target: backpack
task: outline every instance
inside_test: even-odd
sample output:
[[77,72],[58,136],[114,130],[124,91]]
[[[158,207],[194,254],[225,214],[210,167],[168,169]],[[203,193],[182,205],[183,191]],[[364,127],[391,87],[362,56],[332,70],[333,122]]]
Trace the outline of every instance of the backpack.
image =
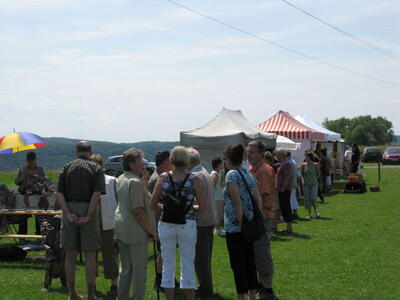
[[163,210],[162,214],[161,221],[168,223],[179,224],[186,224],[186,215],[191,208],[192,204],[187,207],[187,197],[181,194],[181,192],[184,187],[186,182],[191,174],[187,174],[187,175],[178,190],[177,188],[176,190],[174,181],[170,173],[168,173],[168,177],[171,184],[172,190],[171,192],[165,192],[162,196]]

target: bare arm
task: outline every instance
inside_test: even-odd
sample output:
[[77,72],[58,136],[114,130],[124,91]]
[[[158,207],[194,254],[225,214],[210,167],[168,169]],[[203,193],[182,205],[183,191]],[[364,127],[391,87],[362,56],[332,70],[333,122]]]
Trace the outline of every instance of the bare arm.
[[240,200],[238,185],[234,183],[227,183],[227,186],[229,191],[231,195],[232,203],[236,214],[238,218],[239,223],[241,226],[242,221],[243,209],[242,211],[241,198]]
[[219,175],[214,173],[211,177],[213,185],[214,190],[215,189],[218,183],[219,179]]
[[68,220],[72,223],[76,223],[77,225],[78,219],[76,215],[71,213],[67,205],[66,204],[65,198],[63,194],[59,192],[55,192],[55,194],[57,201],[61,208],[63,213],[64,214],[66,215]]
[[150,200],[148,204],[148,206],[149,208],[157,213],[159,213],[159,209],[158,205],[162,190],[163,181],[163,177],[161,175],[158,179],[153,192]]
[[203,187],[199,179],[200,178],[195,177],[194,180],[194,188],[196,195],[196,200],[199,207],[198,206],[198,211],[203,212],[207,211],[208,207],[208,203],[207,202],[203,191]]
[[79,224],[85,224],[89,222],[92,218],[96,210],[99,205],[101,193],[99,192],[94,192],[92,195],[90,202],[88,211],[86,216],[84,217],[78,218],[79,220],[78,219]]
[[99,205],[101,193],[99,192],[94,192],[92,195],[90,202],[89,208],[87,213],[87,217],[92,218],[92,217]]

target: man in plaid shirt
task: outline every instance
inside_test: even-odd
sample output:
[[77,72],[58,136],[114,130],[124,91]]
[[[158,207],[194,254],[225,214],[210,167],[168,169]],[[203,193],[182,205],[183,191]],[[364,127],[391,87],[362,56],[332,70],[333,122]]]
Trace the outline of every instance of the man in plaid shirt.
[[76,261],[78,250],[82,250],[85,255],[85,263],[88,292],[88,300],[96,300],[95,292],[96,290],[95,282],[96,272],[96,252],[100,247],[100,236],[98,214],[100,195],[105,193],[105,181],[103,172],[99,165],[89,160],[89,158],[92,154],[90,142],[82,141],[76,144],[76,152],[77,158],[64,166],[59,176],[56,196],[63,212],[62,216],[61,237],[61,247],[66,249],[65,268],[69,293],[69,300],[78,300],[83,298],[77,292],[75,288],[75,277]]

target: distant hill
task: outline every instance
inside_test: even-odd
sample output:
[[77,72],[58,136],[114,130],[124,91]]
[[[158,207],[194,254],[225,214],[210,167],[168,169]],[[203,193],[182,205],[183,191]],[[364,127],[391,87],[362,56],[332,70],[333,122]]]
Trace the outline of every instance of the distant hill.
[[[61,169],[64,164],[75,157],[74,149],[75,145],[79,140],[65,138],[54,137],[50,138],[44,138],[45,141],[51,143],[48,145],[35,150],[38,156],[39,164],[48,170],[56,170]],[[116,143],[100,141],[91,141],[93,152],[102,155],[104,160],[108,157],[121,154],[126,150],[132,147],[143,149],[146,158],[152,161],[154,160],[155,153],[160,150],[168,149],[169,150],[180,143],[178,142],[164,142],[152,141],[132,143]],[[0,171],[10,171],[18,169],[20,165],[25,163],[26,155],[27,151],[12,154],[0,155]]]

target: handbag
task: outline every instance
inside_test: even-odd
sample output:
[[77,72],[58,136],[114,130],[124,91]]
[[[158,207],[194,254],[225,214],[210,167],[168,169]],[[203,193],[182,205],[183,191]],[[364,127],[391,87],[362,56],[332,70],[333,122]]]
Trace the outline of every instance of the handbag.
[[251,192],[246,180],[244,176],[239,169],[236,169],[242,178],[251,200],[253,209],[253,217],[250,221],[243,213],[242,220],[242,235],[247,241],[252,243],[261,238],[266,232],[264,221],[262,214]]

